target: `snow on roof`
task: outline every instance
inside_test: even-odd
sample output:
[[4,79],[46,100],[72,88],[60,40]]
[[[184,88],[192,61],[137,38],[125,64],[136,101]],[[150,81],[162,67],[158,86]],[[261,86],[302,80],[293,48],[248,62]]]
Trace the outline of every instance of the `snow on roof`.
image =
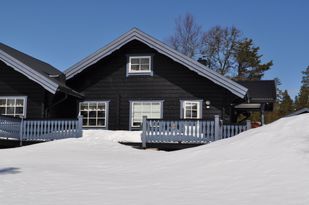
[[105,133],[92,131],[86,132],[84,138],[62,140],[25,147],[13,149],[0,150],[0,201],[4,204],[59,204],[166,204],[229,204],[233,205],[282,204],[309,204],[309,131],[308,127],[309,119],[309,113],[298,116],[283,118],[271,124],[244,132],[237,136],[194,148],[173,152],[167,152],[147,150],[138,150],[117,143],[110,139],[118,138],[122,135],[139,136],[138,132],[121,131],[115,132],[109,131]]

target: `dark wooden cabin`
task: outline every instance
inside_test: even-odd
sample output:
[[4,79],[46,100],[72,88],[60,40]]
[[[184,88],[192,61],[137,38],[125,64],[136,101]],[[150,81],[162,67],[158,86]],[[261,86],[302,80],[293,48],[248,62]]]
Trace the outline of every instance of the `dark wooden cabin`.
[[16,117],[33,118],[61,117],[61,113],[54,113],[53,110],[58,105],[65,99],[82,97],[81,95],[65,85],[65,78],[64,74],[48,64],[23,53],[0,42],[0,115],[4,115]]
[[183,55],[137,29],[133,29],[98,51],[79,62],[66,71],[67,85],[85,96],[84,101],[76,104],[76,110],[75,115],[80,114],[84,115],[84,126],[94,128],[133,130],[140,128],[141,119],[144,114],[149,118],[157,118],[178,120],[179,119],[213,119],[216,114],[220,115],[225,121],[231,121],[232,106],[242,103],[247,101],[247,88],[213,71],[201,64]]

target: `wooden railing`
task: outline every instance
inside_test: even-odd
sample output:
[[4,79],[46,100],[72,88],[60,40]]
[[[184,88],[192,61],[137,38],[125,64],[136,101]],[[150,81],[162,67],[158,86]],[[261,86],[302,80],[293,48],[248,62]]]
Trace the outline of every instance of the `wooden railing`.
[[0,137],[9,138],[19,138],[20,134],[21,120],[20,118],[16,118],[7,116],[4,116],[0,115]]
[[210,141],[214,140],[212,138],[214,135],[214,121],[196,120],[182,120],[178,121],[166,120],[152,120],[146,120],[145,124],[146,128],[146,132],[145,133],[147,137],[147,142],[197,142],[197,143]]
[[251,122],[248,120],[246,124],[223,124],[220,120],[218,115],[216,115],[213,121],[205,120],[172,120],[150,119],[143,117],[142,142],[142,146],[145,147],[147,143],[206,143],[234,136],[238,134],[251,128]]
[[251,128],[251,122],[249,121],[245,124],[225,124],[221,125],[221,128],[220,135],[222,139],[228,138],[239,134],[240,133],[247,130]]
[[52,140],[68,138],[81,137],[82,133],[82,124],[81,118],[77,120],[23,120],[22,127],[21,126],[22,138],[24,140]]
[[21,142],[27,140],[34,141],[46,141],[60,139],[69,138],[73,138],[82,137],[82,116],[79,116],[78,119],[62,119],[56,120],[42,119],[38,120],[24,119],[15,118],[4,116],[0,116],[0,137],[11,138],[20,140]]

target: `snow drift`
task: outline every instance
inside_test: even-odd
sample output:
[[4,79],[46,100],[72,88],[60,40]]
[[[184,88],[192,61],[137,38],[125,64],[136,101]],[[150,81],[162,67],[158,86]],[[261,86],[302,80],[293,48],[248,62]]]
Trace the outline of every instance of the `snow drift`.
[[116,143],[114,139],[121,139],[126,135],[138,140],[139,133],[103,131],[99,132],[87,131],[84,138],[63,140],[14,149],[0,150],[0,204],[144,204],[265,204],[309,204],[309,114],[304,114],[299,116],[282,119],[263,127],[250,130],[232,138],[211,143],[207,145],[175,152],[167,152],[147,150],[138,150]]

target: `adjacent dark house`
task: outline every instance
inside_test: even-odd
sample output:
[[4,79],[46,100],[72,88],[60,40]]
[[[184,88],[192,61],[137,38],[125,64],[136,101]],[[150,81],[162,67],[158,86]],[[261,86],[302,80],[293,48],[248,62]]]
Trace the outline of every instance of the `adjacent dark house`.
[[16,117],[35,118],[58,117],[59,113],[53,113],[53,108],[69,96],[73,96],[73,98],[79,98],[83,96],[65,85],[65,78],[64,74],[48,64],[16,50],[4,44],[0,43],[0,115],[4,115]]
[[236,122],[240,114],[248,115],[248,111],[271,111],[276,96],[274,81],[235,82],[211,70],[200,63],[185,56],[150,36],[134,28],[106,46],[82,60],[65,71],[67,85],[85,96],[82,101],[76,100],[74,106],[74,99],[67,101],[62,112],[70,116],[76,116],[80,114],[84,116],[83,123],[84,127],[111,129],[135,130],[140,128],[143,116],[156,119],[213,119],[214,115],[220,115],[225,121]]

